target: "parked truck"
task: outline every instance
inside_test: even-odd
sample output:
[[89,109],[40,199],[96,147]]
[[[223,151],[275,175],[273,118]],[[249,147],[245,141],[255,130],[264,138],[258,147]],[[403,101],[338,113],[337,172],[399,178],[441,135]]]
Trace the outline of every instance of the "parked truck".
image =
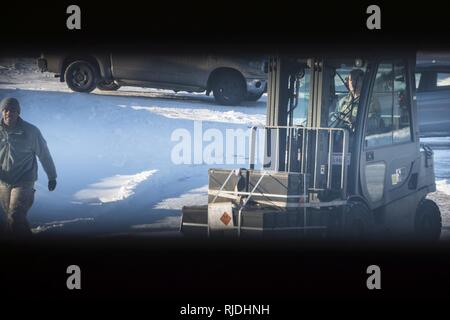
[[423,60],[417,63],[415,71],[416,88],[417,96],[418,115],[420,128],[420,136],[425,137],[441,136],[443,137],[450,136],[450,62],[447,57],[447,61],[442,62],[434,60],[430,62]]
[[264,57],[233,57],[229,56],[201,55],[125,54],[60,54],[50,53],[41,55],[37,62],[40,70],[55,73],[61,82],[65,81],[70,89],[77,92],[90,92],[97,88],[101,90],[116,90],[123,86],[133,86],[175,90],[173,91],[204,92],[208,95],[212,92],[216,101],[223,105],[238,105],[244,100],[257,101],[266,90],[266,75],[264,68],[265,61]]

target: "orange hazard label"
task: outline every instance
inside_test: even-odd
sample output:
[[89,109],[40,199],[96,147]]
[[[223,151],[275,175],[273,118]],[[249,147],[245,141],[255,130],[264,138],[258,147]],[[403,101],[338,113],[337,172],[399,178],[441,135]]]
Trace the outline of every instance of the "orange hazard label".
[[226,225],[228,225],[229,224],[231,220],[231,216],[226,212],[224,212],[221,217],[220,219],[222,222],[223,223]]

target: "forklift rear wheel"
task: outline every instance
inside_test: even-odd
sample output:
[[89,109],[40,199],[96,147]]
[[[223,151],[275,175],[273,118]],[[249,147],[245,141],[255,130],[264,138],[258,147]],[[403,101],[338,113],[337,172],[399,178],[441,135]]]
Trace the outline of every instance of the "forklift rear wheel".
[[440,210],[436,203],[429,199],[423,199],[419,204],[416,212],[415,225],[415,230],[417,235],[419,236],[420,240],[433,241],[438,241],[440,237],[441,232],[442,222]]
[[343,237],[347,240],[358,240],[371,239],[373,235],[374,221],[373,216],[371,211],[365,204],[361,202],[353,201],[348,204],[344,210],[343,225],[342,227],[343,231]]

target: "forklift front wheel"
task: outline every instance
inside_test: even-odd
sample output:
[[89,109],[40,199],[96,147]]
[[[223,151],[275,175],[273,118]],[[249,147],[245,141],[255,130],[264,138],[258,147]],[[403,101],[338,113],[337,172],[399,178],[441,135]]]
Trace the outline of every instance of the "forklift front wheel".
[[419,204],[416,212],[415,221],[415,230],[417,235],[419,236],[420,240],[433,241],[438,241],[440,237],[441,232],[442,222],[440,210],[436,203],[429,199],[423,199]]
[[345,240],[355,241],[360,240],[367,240],[372,238],[373,234],[374,226],[374,222],[373,215],[371,211],[364,203],[355,201],[353,202],[349,202],[348,205],[344,208],[344,212],[342,230],[342,234]]

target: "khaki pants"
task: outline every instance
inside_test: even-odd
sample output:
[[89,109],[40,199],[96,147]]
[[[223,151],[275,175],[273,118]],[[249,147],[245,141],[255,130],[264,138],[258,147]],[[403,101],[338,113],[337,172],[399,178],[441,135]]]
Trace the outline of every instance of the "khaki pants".
[[31,233],[30,227],[27,218],[27,213],[33,204],[35,191],[34,186],[34,182],[28,182],[11,185],[1,182],[0,183],[0,203],[4,213],[2,216],[1,227],[2,231],[6,234],[25,235],[30,235]]

